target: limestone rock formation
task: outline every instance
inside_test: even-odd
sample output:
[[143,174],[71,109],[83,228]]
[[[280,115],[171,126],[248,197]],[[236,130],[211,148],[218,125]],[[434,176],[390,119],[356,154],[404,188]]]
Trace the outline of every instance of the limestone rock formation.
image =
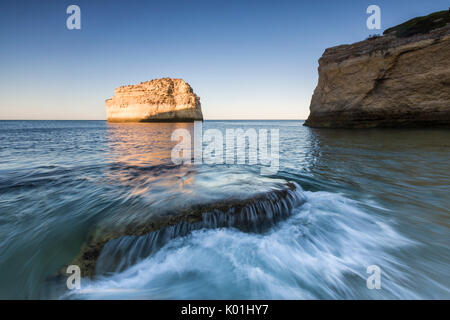
[[[304,124],[311,127],[352,128],[385,127],[403,127],[450,126],[450,26],[449,22],[450,11],[442,11],[426,17],[417,18],[386,31],[384,36],[373,37],[361,42],[326,49],[319,61],[319,80],[310,104],[310,116]],[[430,30],[436,24],[439,28]],[[442,26],[442,21],[447,23]]]
[[186,122],[198,120],[203,120],[201,108],[200,99],[193,91],[189,84],[181,79],[162,78],[140,83],[136,85],[121,86],[115,90],[115,96],[111,99],[106,100],[107,120],[111,122]]

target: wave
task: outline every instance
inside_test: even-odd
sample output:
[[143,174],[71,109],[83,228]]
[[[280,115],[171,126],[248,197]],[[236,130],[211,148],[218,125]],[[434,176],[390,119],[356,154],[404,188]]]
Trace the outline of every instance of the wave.
[[[388,252],[394,248],[412,246],[416,243],[403,237],[387,224],[362,210],[360,204],[341,195],[327,192],[303,192],[298,185],[294,194],[305,202],[290,208],[290,217],[272,225],[262,232],[250,232],[222,220],[223,216],[212,215],[206,222],[213,224],[215,229],[200,228],[184,233],[182,227],[175,227],[166,231],[135,238],[125,237],[109,243],[100,257],[101,265],[124,249],[121,257],[123,264],[115,271],[92,280],[83,278],[82,289],[66,293],[62,298],[94,299],[126,299],[290,299],[419,298],[409,287],[410,280],[399,270],[400,262]],[[369,290],[366,286],[367,277],[366,268],[374,263],[382,269],[382,290]],[[132,260],[126,252],[133,253],[138,257],[145,246],[156,243],[159,237],[164,238],[163,234],[170,234],[157,250],[142,259]]]
[[102,221],[98,227],[94,228],[78,255],[72,264],[80,265],[84,275],[92,276],[121,271],[145,257],[155,252],[172,239],[186,235],[195,230],[231,227],[248,232],[262,232],[273,226],[277,222],[290,216],[294,209],[305,202],[303,195],[295,190],[300,187],[293,183],[273,185],[269,191],[254,194],[245,198],[237,198],[233,197],[208,203],[191,204],[183,208],[169,210],[167,214],[163,214],[158,216],[152,215],[146,218],[132,219],[128,217],[119,221],[115,218],[108,221]]

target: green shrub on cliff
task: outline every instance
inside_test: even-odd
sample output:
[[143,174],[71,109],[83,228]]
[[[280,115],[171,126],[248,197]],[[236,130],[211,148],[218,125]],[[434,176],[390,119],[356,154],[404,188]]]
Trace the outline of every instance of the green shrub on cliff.
[[387,34],[394,33],[398,37],[408,37],[417,34],[422,34],[427,33],[435,29],[443,27],[448,23],[450,23],[450,10],[446,10],[442,11],[436,12],[426,16],[421,17],[417,17],[406,22],[396,26],[388,29],[383,32],[383,34]]

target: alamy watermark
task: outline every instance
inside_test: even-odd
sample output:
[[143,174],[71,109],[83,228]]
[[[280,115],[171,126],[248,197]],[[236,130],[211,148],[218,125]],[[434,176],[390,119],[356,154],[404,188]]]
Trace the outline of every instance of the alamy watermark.
[[[81,10],[79,6],[72,4],[67,7],[66,12],[69,16],[67,17],[66,24],[67,29],[72,30],[81,30]],[[371,15],[366,19],[366,25],[369,30],[381,30],[381,8],[377,5],[369,5],[366,10],[366,13]]]
[[79,266],[77,265],[69,265],[67,268],[66,273],[71,275],[67,277],[66,284],[66,285],[69,290],[80,289],[81,287],[81,271]]
[[81,10],[79,6],[77,5],[71,5],[67,7],[66,12],[66,13],[70,15],[67,17],[66,24],[67,29],[72,30],[77,29],[75,30],[80,30],[81,28]]
[[[178,142],[171,151],[171,159],[174,164],[232,164],[237,164],[260,165],[260,175],[269,175],[276,174],[279,169],[279,129],[258,129],[258,131],[254,128],[226,128],[224,137],[223,132],[217,129],[208,129],[203,132],[203,126],[201,121],[194,121],[194,135],[193,140],[189,130],[181,128],[177,129],[172,133],[171,140]],[[192,139],[194,147],[192,149]]]
[[371,275],[367,278],[366,283],[367,288],[371,290],[373,289],[377,289],[377,290],[381,289],[381,270],[379,266],[375,265],[371,265],[367,267],[366,272]]
[[379,6],[377,5],[371,5],[367,7],[366,13],[371,15],[366,19],[366,25],[369,30],[372,30],[377,29],[377,30],[381,29],[381,10]]

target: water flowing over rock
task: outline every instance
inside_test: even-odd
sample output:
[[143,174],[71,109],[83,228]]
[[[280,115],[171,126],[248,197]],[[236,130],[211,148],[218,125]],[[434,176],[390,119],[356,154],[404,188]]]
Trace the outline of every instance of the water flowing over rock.
[[[243,199],[225,199],[221,201],[190,206],[183,209],[172,211],[168,215],[164,214],[140,221],[134,221],[118,223],[114,220],[110,223],[104,221],[99,225],[94,227],[75,259],[71,264],[78,265],[81,269],[83,276],[91,277],[108,273],[121,271],[147,256],[154,253],[172,239],[189,234],[192,230],[232,227],[247,232],[259,233],[274,225],[278,221],[285,219],[291,215],[293,209],[303,204],[305,200],[298,185],[288,182],[271,191],[256,194],[251,197]],[[65,266],[60,273],[65,274]]]
[[[311,127],[350,128],[388,127],[425,127],[450,126],[450,23],[450,11],[441,11],[428,16],[414,19],[386,31],[384,36],[378,36],[350,45],[343,45],[326,49],[319,61],[319,80],[310,104],[310,116],[304,124]],[[439,27],[432,30],[434,26]]]
[[201,108],[200,99],[193,91],[189,84],[181,79],[162,78],[140,83],[136,85],[121,86],[115,90],[115,96],[111,99],[105,101],[107,112],[107,120],[110,122],[186,122],[190,121],[203,120]]

